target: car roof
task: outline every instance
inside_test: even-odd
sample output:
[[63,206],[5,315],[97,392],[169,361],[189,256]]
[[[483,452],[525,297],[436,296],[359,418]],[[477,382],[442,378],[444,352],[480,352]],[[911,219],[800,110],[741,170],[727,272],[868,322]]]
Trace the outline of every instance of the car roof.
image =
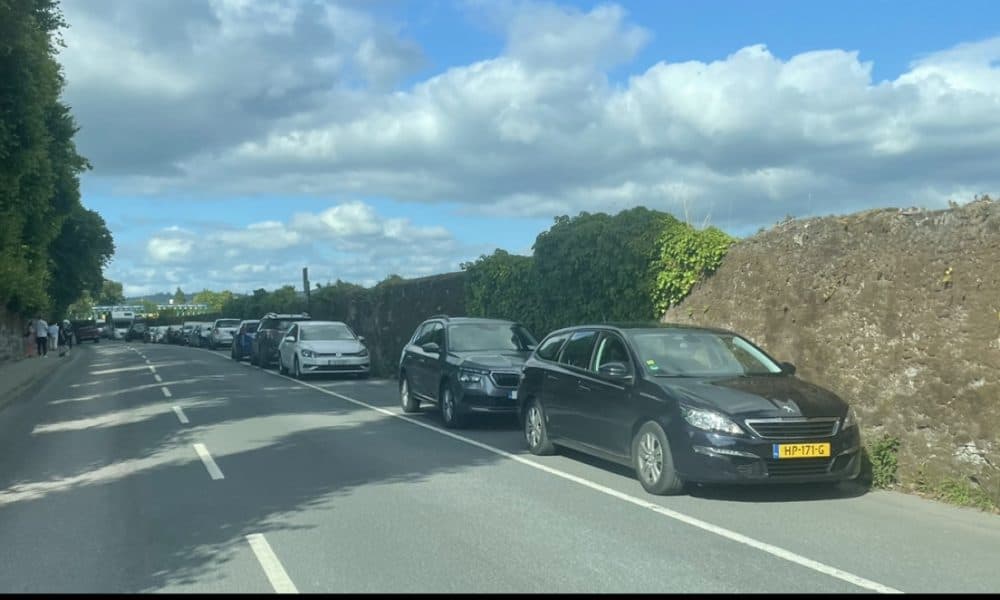
[[444,315],[438,315],[426,319],[425,322],[438,320],[443,321],[449,324],[478,323],[491,323],[516,324],[518,322],[505,319],[501,319],[480,317],[452,317]]
[[720,328],[687,324],[650,321],[646,322],[626,322],[582,324],[563,328],[552,332],[553,334],[584,329],[594,329],[615,330],[621,333],[630,332],[652,332],[660,330],[676,330],[697,331],[727,334],[735,334],[732,331]]
[[345,322],[341,321],[311,320],[309,321],[305,321],[295,324],[304,327],[310,327],[318,325],[327,325],[332,324],[347,325]]

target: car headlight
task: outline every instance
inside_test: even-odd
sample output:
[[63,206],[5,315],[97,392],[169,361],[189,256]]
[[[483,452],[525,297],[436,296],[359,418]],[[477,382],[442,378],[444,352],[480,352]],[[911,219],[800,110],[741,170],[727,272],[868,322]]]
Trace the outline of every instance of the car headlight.
[[701,430],[717,432],[733,435],[743,435],[744,431],[733,421],[719,413],[708,410],[682,406],[681,411],[683,417],[687,423],[696,428]]
[[311,358],[315,357],[315,353],[311,350],[307,349],[303,349],[302,351],[301,349],[301,355],[306,358]]
[[359,352],[358,356],[365,357],[367,357],[369,354],[367,348],[361,348],[363,349]]
[[482,385],[483,380],[486,376],[488,372],[472,369],[461,369],[459,372],[459,381],[463,384],[469,386],[478,386]]
[[849,407],[846,416],[844,417],[843,424],[841,430],[845,431],[857,425],[857,420],[855,412],[853,407]]

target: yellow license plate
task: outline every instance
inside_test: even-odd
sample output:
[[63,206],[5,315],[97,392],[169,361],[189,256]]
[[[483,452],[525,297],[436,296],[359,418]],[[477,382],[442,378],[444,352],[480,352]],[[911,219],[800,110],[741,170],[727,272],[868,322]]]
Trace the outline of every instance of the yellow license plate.
[[773,444],[773,458],[778,459],[811,458],[817,458],[830,457],[831,449],[830,443],[802,443],[800,444]]

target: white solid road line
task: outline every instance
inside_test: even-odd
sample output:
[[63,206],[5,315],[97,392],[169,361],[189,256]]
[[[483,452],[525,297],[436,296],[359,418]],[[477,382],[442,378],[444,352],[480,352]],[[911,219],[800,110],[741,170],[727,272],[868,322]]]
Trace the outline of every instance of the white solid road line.
[[158,374],[154,374],[154,379],[158,382],[162,382],[162,377]]
[[185,414],[180,406],[172,406],[172,408],[177,417],[182,424],[188,424],[189,421]]
[[288,575],[283,566],[264,536],[260,534],[250,534],[245,536],[273,588],[276,593],[288,593],[297,594],[298,590]]
[[168,398],[172,397],[172,393],[170,391],[167,387],[162,387],[160,388],[164,396]]
[[217,480],[224,479],[224,476],[205,446],[200,443],[193,444],[194,449],[208,471],[213,480]]
[[904,593],[899,590],[802,556],[787,550],[667,508],[644,499],[630,495],[580,477],[503,450],[376,406],[364,402],[324,388],[275,373],[266,371],[271,374],[355,404],[413,424],[537,469],[587,487],[594,490],[733,541],[762,551],[774,556],[866,589],[881,593]]

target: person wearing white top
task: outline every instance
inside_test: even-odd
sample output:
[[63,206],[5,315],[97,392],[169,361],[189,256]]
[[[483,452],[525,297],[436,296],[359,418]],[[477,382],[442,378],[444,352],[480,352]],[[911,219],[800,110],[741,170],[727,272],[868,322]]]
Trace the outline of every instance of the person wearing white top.
[[57,322],[51,323],[48,328],[48,343],[50,347],[49,349],[55,352],[58,348],[59,344],[59,326]]
[[48,323],[39,315],[35,323],[35,331],[38,354],[41,357],[46,357],[47,351]]

